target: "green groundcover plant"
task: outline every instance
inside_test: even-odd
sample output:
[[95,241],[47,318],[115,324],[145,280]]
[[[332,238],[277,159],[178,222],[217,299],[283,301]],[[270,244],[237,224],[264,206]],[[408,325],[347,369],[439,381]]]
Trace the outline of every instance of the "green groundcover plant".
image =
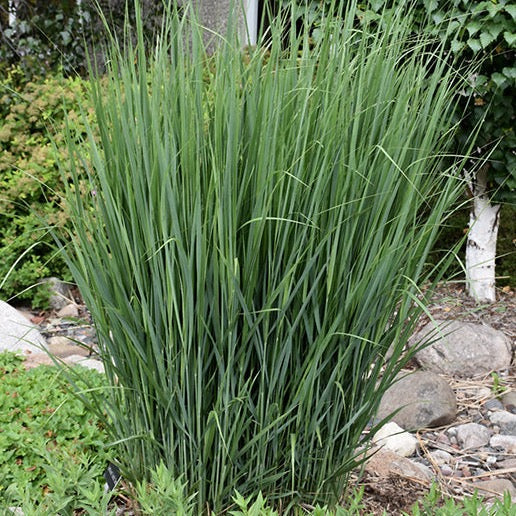
[[[350,473],[361,459],[359,448],[370,439],[363,431],[372,420],[381,397],[411,353],[399,359],[422,309],[418,287],[424,280],[425,263],[449,207],[460,190],[461,161],[450,167],[445,160],[460,77],[439,46],[409,38],[408,11],[401,10],[386,21],[383,31],[354,28],[352,4],[338,32],[328,23],[323,37],[312,45],[308,31],[296,31],[287,20],[276,20],[267,35],[267,44],[242,52],[233,26],[210,58],[205,51],[200,28],[170,9],[153,52],[146,56],[141,20],[137,17],[137,45],[112,46],[107,80],[92,82],[97,123],[89,129],[91,167],[69,134],[72,161],[62,166],[76,178],[88,173],[91,196],[70,190],[71,244],[64,249],[66,258],[94,319],[111,389],[98,402],[108,414],[107,427],[118,446],[121,467],[129,480],[145,481],[162,461],[171,475],[183,482],[197,513],[229,507],[236,488],[245,498],[262,491],[272,505],[300,502],[334,504],[341,498]],[[393,344],[393,358],[386,362],[384,356]]]
[[[7,507],[30,503],[38,510],[37,514],[52,514],[43,508],[53,507],[56,513],[67,514],[74,509],[78,498],[88,492],[94,499],[94,505],[98,506],[103,488],[102,473],[111,457],[110,451],[106,446],[107,436],[100,420],[86,408],[85,404],[72,393],[70,384],[63,372],[55,367],[43,366],[28,370],[24,369],[23,358],[12,353],[1,353],[0,358],[0,397],[2,401],[0,413],[0,508],[5,515]],[[83,369],[81,373],[82,379],[75,383],[75,389],[84,391],[87,384],[98,389],[105,388],[106,382],[102,375],[94,371]],[[89,399],[90,393],[82,392]]]

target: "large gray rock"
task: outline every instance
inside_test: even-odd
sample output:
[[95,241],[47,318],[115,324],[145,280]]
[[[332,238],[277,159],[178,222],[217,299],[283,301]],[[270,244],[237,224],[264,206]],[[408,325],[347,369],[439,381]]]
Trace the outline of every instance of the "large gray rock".
[[436,374],[428,371],[418,371],[400,379],[388,389],[382,398],[377,417],[383,419],[401,407],[399,412],[393,416],[392,420],[405,429],[409,430],[446,425],[455,419],[457,409],[456,398],[454,392],[445,380]]
[[[457,321],[447,321],[437,320],[429,323],[417,334],[411,339],[413,344],[430,340],[435,340],[432,344],[418,351],[415,356],[420,365],[429,370],[439,373],[456,376],[471,377],[509,368],[511,361],[511,347],[509,339],[501,332],[486,325]],[[440,333],[436,329],[436,324],[440,329]]]
[[41,349],[45,344],[45,340],[38,330],[21,314],[14,308],[4,301],[0,301],[0,351],[8,351],[17,352],[25,354],[31,354],[46,353]]

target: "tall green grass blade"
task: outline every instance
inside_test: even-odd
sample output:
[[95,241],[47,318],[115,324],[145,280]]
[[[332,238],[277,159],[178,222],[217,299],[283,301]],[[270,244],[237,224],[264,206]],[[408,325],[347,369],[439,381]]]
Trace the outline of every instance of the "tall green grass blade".
[[[360,462],[356,449],[369,440],[362,433],[376,411],[381,396],[410,355],[400,358],[422,307],[413,301],[426,274],[426,258],[438,235],[439,227],[460,187],[459,170],[445,165],[458,77],[440,48],[409,39],[405,11],[384,23],[382,31],[353,26],[356,5],[352,2],[342,24],[327,23],[324,34],[313,46],[306,29],[297,32],[280,19],[272,23],[265,45],[242,52],[235,37],[227,34],[212,57],[206,54],[199,26],[170,9],[153,54],[145,56],[141,23],[137,45],[113,46],[108,76],[94,81],[93,90],[100,141],[90,138],[91,167],[79,158],[71,140],[72,172],[78,177],[86,166],[94,197],[71,196],[73,242],[66,251],[70,266],[95,321],[108,378],[119,388],[108,391],[98,407],[108,412],[112,435],[120,444],[120,460],[129,478],[144,480],[161,461],[195,493],[198,513],[210,507],[217,512],[230,504],[235,489],[244,494],[263,492],[271,499],[337,502],[353,467]],[[385,352],[394,343],[394,359],[385,363]]]

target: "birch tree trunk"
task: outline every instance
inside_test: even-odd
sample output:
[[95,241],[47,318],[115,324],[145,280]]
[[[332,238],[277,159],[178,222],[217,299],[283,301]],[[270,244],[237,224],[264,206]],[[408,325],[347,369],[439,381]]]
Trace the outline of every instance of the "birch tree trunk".
[[470,183],[470,188],[473,195],[473,203],[470,213],[469,230],[466,251],[466,280],[468,294],[478,302],[492,302],[496,301],[495,282],[495,267],[496,247],[499,223],[500,205],[492,205],[488,196],[487,183],[487,165],[480,169],[475,178]]

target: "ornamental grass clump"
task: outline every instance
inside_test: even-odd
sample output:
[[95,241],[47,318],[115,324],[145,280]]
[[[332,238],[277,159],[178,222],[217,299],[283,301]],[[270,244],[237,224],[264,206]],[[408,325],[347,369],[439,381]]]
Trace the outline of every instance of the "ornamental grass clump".
[[[113,387],[99,399],[99,410],[106,410],[124,473],[133,480],[145,480],[161,461],[195,498],[195,513],[228,508],[237,489],[244,497],[260,491],[273,503],[300,501],[335,503],[342,494],[350,472],[359,459],[357,447],[369,441],[362,433],[375,414],[381,394],[392,382],[403,362],[399,359],[421,309],[416,301],[428,254],[438,235],[439,226],[458,190],[458,172],[445,164],[458,76],[437,47],[409,40],[405,12],[385,21],[382,30],[356,29],[353,4],[341,26],[326,25],[324,37],[313,43],[307,30],[276,20],[267,34],[266,45],[242,51],[231,28],[211,57],[206,53],[200,28],[186,16],[169,11],[153,52],[146,56],[140,21],[136,45],[112,46],[107,80],[92,82],[100,141],[91,138],[90,197],[72,193],[74,240],[66,250],[68,262],[95,321],[107,375]],[[71,168],[79,176],[87,162],[76,153]],[[391,344],[395,352],[390,362],[383,359]]]

